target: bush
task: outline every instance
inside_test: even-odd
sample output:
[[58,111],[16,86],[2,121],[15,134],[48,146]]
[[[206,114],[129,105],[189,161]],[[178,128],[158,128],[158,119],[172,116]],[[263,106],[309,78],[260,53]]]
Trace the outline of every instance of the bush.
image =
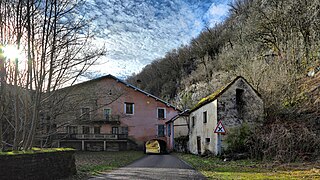
[[255,131],[247,142],[247,143],[251,157],[264,160],[274,160],[282,162],[289,162],[311,160],[319,156],[320,140],[310,126],[309,128],[306,123],[285,121],[277,121],[273,123],[265,126]]
[[187,153],[188,151],[188,146],[189,136],[183,136],[175,138],[174,137],[175,145],[175,150],[178,152],[182,152]]
[[227,148],[226,152],[227,154],[240,153],[244,153],[249,151],[249,148],[247,142],[252,132],[248,124],[247,123],[243,123],[240,127],[231,129],[228,134],[228,135],[226,138]]

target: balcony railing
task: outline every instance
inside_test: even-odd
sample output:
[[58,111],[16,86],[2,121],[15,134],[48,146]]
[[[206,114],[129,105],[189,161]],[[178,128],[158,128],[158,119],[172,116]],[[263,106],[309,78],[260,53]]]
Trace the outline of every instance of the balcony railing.
[[64,133],[62,134],[56,134],[54,137],[54,139],[59,140],[112,140],[127,139],[127,134],[70,134]]
[[94,119],[91,121],[96,122],[100,122],[105,123],[116,124],[120,123],[120,115],[109,115],[102,119]]

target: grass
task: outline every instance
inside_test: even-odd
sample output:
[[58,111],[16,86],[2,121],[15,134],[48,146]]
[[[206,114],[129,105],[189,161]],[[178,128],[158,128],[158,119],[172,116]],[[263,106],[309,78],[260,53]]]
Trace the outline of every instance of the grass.
[[121,151],[117,152],[76,152],[75,155],[77,171],[79,173],[70,179],[86,179],[90,176],[99,174],[99,173],[108,171],[122,167],[127,165],[140,158],[144,156],[143,152],[137,151]]
[[28,154],[32,154],[41,153],[52,152],[67,151],[71,151],[75,149],[69,148],[32,148],[29,150],[16,151],[0,152],[0,155],[13,155]]
[[225,162],[215,157],[200,157],[195,155],[187,154],[183,154],[177,153],[176,155],[182,159],[187,162],[209,179],[231,179],[235,180],[254,179],[264,179],[262,180],[269,179],[320,179],[320,163],[318,162],[282,164],[271,162],[261,162],[248,160],[230,161]]

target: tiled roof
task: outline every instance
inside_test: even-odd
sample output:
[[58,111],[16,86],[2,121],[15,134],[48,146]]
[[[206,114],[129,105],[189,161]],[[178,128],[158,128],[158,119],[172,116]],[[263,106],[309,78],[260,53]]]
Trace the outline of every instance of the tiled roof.
[[141,90],[141,89],[130,84],[110,74],[105,76],[104,76],[94,79],[87,81],[74,85],[74,87],[76,86],[80,86],[87,83],[98,81],[102,80],[106,78],[111,78],[120,83],[124,84],[124,85],[133,89],[141,93],[145,94],[145,95],[154,99],[157,101],[159,101],[165,104],[169,107],[171,107],[181,112],[181,110],[180,110],[176,107],[169,103],[145,91]]

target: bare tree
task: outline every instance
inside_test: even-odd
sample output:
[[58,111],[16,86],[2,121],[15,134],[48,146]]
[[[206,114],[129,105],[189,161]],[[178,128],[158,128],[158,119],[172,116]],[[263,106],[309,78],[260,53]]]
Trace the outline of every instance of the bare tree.
[[[41,107],[51,101],[50,97],[58,89],[67,84],[73,84],[81,74],[101,56],[105,54],[105,48],[94,49],[90,44],[93,37],[88,26],[89,21],[75,15],[77,5],[84,3],[79,0],[68,0],[64,1],[56,0],[18,0],[14,1],[0,1],[0,28],[1,44],[5,46],[15,45],[17,49],[23,52],[24,57],[15,58],[13,62],[1,57],[1,64],[4,72],[1,75],[1,99],[6,99],[1,108],[2,110],[1,122],[6,121],[8,125],[6,131],[10,135],[5,142],[11,143],[14,150],[31,148],[34,143],[37,128],[39,124],[39,117]],[[45,92],[46,98],[42,97]],[[14,132],[12,137],[10,131]],[[11,88],[4,88],[9,85]]]

